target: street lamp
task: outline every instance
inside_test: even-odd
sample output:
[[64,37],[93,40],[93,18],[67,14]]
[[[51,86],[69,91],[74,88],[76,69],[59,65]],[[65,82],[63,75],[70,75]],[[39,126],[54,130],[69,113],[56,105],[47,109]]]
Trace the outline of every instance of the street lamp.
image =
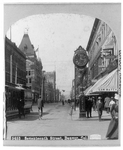
[[[86,117],[85,103],[85,99],[83,89],[83,80],[86,70],[86,66],[89,60],[85,49],[80,46],[79,46],[77,50],[75,51],[73,59],[73,64],[74,62],[75,67],[78,68],[79,71],[81,75],[80,79],[81,83],[80,93],[79,98],[79,116],[80,118],[85,117]],[[76,69],[75,70],[75,81],[76,79]],[[75,94],[75,98],[76,100],[76,96]],[[76,95],[76,92],[75,93]]]

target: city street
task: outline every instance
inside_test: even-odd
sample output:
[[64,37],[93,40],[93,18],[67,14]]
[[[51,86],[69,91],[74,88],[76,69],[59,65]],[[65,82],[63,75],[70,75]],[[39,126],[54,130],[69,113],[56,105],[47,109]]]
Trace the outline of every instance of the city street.
[[[44,108],[44,112],[43,119],[39,121],[38,117],[37,106],[33,106],[33,111],[29,114],[27,114],[25,118],[22,115],[22,119],[16,118],[8,121],[7,124],[8,128],[7,133],[7,140],[11,140],[11,136],[85,136],[87,135],[90,139],[90,135],[95,135],[93,134],[99,135],[101,136],[101,140],[67,140],[62,141],[58,140],[54,141],[33,141],[35,142],[25,141],[16,141],[16,143],[23,145],[26,142],[30,145],[34,145],[34,143],[36,143],[42,145],[79,145],[88,145],[90,142],[90,145],[118,145],[119,140],[106,140],[105,136],[107,131],[108,126],[110,121],[110,115],[105,112],[103,112],[102,121],[99,122],[97,114],[98,113],[93,111],[92,116],[92,118],[79,118],[79,109],[75,111],[74,110],[72,120],[70,114],[69,116],[70,109],[70,105],[66,103],[65,103],[64,107],[61,103],[53,103],[49,104],[45,104]],[[15,141],[11,141],[10,144],[14,143],[15,144]]]

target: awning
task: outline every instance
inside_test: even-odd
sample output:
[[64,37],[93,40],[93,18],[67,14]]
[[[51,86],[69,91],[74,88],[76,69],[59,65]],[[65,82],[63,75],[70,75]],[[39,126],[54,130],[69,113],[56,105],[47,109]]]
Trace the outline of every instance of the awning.
[[26,90],[22,87],[14,87],[17,89],[22,90]]
[[107,75],[105,76],[100,79],[92,86],[89,87],[91,88],[88,88],[85,94],[86,95],[91,95],[89,94],[93,93],[93,89],[104,79]]
[[85,95],[87,95],[89,90],[92,86],[89,86],[84,92]]
[[117,69],[108,74],[108,76],[99,83],[93,90],[93,92],[118,92],[118,74],[117,76],[118,72],[117,74]]
[[116,69],[110,73],[102,78],[103,79],[98,80],[100,81],[94,85],[90,92],[90,93],[94,93],[97,92],[95,93],[102,92],[118,92],[118,82],[117,69]]
[[85,91],[85,95],[88,95],[96,93],[107,92],[118,92],[118,82],[117,69],[116,69],[110,73],[106,75],[100,79],[92,86],[86,90]]
[[113,38],[106,46],[105,44],[105,48],[102,49],[104,50],[110,50],[114,48],[114,43]]

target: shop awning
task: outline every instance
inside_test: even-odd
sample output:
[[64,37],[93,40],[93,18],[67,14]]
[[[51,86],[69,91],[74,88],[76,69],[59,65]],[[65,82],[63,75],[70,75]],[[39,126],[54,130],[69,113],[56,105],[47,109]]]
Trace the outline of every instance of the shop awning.
[[96,83],[91,90],[90,93],[94,93],[97,92],[95,93],[102,92],[118,92],[118,82],[117,69],[116,69],[110,73],[109,74],[105,76],[101,79],[100,80],[97,85]]
[[109,74],[108,75],[105,79],[100,82],[93,90],[93,92],[118,92],[118,74],[117,76],[118,72],[117,74],[117,69],[113,71]]
[[85,95],[87,95],[89,90],[92,86],[89,86],[84,92]]
[[118,92],[118,82],[117,69],[115,69],[115,70],[108,74],[103,77],[97,81],[94,85],[87,89],[86,93],[84,94],[87,95],[94,94],[94,93],[109,92]]
[[98,80],[97,81],[93,86],[89,86],[91,87],[87,89],[85,95],[91,95],[89,94],[93,93],[93,89],[105,78],[106,78],[107,75]]
[[105,48],[102,49],[104,50],[109,50],[114,48],[114,41],[112,39],[106,46],[105,44]]

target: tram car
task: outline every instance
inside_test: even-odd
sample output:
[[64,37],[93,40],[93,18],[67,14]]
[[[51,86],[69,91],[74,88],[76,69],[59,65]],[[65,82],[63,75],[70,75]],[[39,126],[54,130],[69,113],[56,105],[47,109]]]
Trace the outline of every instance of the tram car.
[[32,106],[33,102],[32,97],[32,93],[31,89],[24,88],[20,86],[19,86],[14,87],[6,85],[5,88],[6,104],[5,102],[6,108],[6,112],[9,111],[13,111],[17,110],[18,106],[18,100],[21,99],[22,99],[22,100],[24,104],[24,108],[26,113],[28,112],[29,113],[31,109],[32,111]]

